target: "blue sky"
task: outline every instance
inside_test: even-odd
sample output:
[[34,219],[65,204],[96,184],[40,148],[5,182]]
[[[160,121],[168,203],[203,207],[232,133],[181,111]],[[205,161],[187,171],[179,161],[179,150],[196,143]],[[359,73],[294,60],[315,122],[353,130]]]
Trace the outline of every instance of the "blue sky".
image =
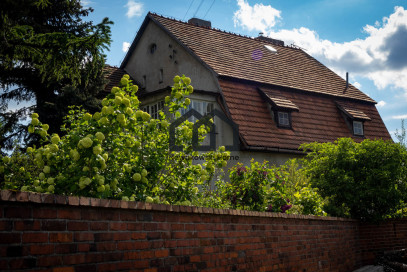
[[107,16],[114,22],[112,29],[112,43],[110,51],[106,52],[108,64],[119,66],[125,55],[126,49],[133,40],[148,11],[186,21],[194,16],[212,21],[212,27],[249,36],[258,36],[259,31],[270,37],[284,40],[286,44],[295,44],[343,77],[349,71],[351,83],[360,89],[378,102],[377,107],[388,129],[393,136],[395,130],[401,128],[401,119],[407,119],[407,0],[315,0],[307,1],[301,0],[196,0],[82,0],[82,4],[95,8],[89,19],[97,23]]

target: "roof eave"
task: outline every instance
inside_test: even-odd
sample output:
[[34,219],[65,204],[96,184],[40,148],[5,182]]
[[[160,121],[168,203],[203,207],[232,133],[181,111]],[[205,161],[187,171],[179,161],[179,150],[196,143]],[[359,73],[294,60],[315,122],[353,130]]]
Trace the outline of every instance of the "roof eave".
[[247,145],[242,148],[243,151],[247,151],[266,152],[275,153],[294,154],[301,155],[305,156],[306,154],[305,152],[297,149],[293,149],[274,147],[273,147],[254,146]]

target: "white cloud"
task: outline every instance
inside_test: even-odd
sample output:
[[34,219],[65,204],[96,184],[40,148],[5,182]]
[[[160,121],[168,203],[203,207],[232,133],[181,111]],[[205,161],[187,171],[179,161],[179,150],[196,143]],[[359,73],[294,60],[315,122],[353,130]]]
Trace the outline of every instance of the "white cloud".
[[392,119],[407,119],[407,114],[403,115],[392,116]]
[[[407,11],[402,7],[395,7],[394,12],[388,17],[384,17],[381,22],[376,22],[374,26],[368,25],[364,26],[364,31],[368,36],[363,39],[357,39],[352,41],[340,43],[333,42],[325,39],[321,39],[316,31],[303,27],[291,29],[284,29],[276,31],[272,29],[275,26],[276,18],[281,18],[281,12],[268,5],[257,4],[252,7],[244,0],[237,0],[239,7],[234,16],[235,24],[251,30],[265,31],[268,36],[283,40],[287,44],[294,44],[304,49],[311,55],[326,65],[331,69],[340,75],[344,75],[346,71],[350,72],[351,76],[359,76],[372,80],[375,85],[378,89],[383,89],[391,87],[403,88],[407,99]],[[270,12],[271,15],[263,15]],[[270,20],[264,20],[269,16]],[[270,11],[262,13],[266,10]]]
[[122,51],[126,53],[128,50],[130,46],[130,43],[128,42],[123,42],[122,47]]
[[351,84],[360,90],[362,86],[359,82],[355,82],[353,83]]
[[387,103],[384,101],[382,100],[378,102],[377,105],[379,107],[384,107]]
[[236,0],[239,8],[234,14],[234,22],[235,26],[239,25],[246,28],[250,31],[254,30],[258,30],[264,32],[268,31],[272,27],[276,24],[278,18],[281,18],[281,11],[275,9],[269,5],[266,6],[262,4],[255,4],[252,8],[246,0]]
[[89,0],[81,0],[80,2],[83,7],[85,8],[89,8],[92,3],[93,5],[93,2]]
[[128,9],[126,15],[128,18],[137,17],[141,16],[143,12],[143,3],[134,1],[135,0],[128,0],[127,4],[124,6]]

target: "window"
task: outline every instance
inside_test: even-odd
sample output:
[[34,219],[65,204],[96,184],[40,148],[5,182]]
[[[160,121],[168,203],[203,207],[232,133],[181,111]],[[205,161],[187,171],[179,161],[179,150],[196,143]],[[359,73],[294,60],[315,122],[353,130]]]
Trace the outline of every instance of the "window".
[[159,112],[164,109],[164,101],[159,101],[153,104],[149,105],[143,107],[142,110],[150,114],[153,119],[159,119]]
[[143,74],[143,78],[142,87],[145,88],[146,88],[147,79],[145,74],[144,76]]
[[356,107],[359,106],[354,104],[352,105],[346,102],[340,101],[336,101],[337,106],[340,110],[351,133],[353,132],[354,137],[355,136],[364,136],[364,123],[367,121],[371,121],[370,117],[365,114],[365,113]]
[[286,112],[278,111],[277,114],[278,122],[278,126],[285,127],[291,127],[290,122],[290,117],[288,112]]
[[[189,106],[185,109],[184,108],[180,109],[181,116],[187,113],[190,109],[194,109],[198,112],[203,116],[213,111],[214,107],[214,104],[210,102],[204,101],[191,100],[191,102]],[[193,115],[190,120],[189,118],[189,121],[194,122],[197,120]]]
[[160,69],[159,78],[159,83],[162,83],[163,81],[163,69]]
[[364,134],[363,126],[363,122],[359,121],[353,121],[353,131],[354,135],[363,136]]
[[150,53],[153,54],[154,54],[157,48],[157,45],[154,43],[150,45]]

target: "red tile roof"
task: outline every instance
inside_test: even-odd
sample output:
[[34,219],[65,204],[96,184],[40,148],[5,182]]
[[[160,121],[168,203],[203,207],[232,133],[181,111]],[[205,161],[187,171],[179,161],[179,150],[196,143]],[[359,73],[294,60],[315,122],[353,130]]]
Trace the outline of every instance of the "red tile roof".
[[[351,84],[346,90],[346,81],[322,64],[302,50],[288,46],[283,46],[260,39],[247,37],[221,31],[216,29],[197,26],[172,19],[149,13],[147,17],[155,22],[171,35],[177,39],[188,49],[220,76],[224,76],[259,82],[312,92],[372,102],[376,102]],[[270,45],[277,50],[276,54],[266,49],[264,45]]]
[[105,73],[105,77],[107,80],[108,81],[105,87],[105,91],[108,92],[110,92],[113,86],[118,86],[121,79],[126,72],[122,69],[114,66],[106,65],[103,70],[106,74]]
[[[339,109],[336,105],[337,99],[329,96],[315,95],[305,92],[289,90],[279,87],[273,88],[261,87],[262,90],[270,95],[284,97],[299,107],[299,111],[291,112],[292,120],[292,129],[278,128],[272,117],[271,112],[267,107],[267,102],[263,99],[258,91],[255,83],[239,83],[235,81],[227,80],[220,80],[220,85],[232,119],[239,125],[239,131],[243,140],[249,148],[256,148],[274,150],[297,150],[302,143],[335,141],[338,137],[351,137],[358,141],[364,140],[362,137],[354,137],[352,131],[347,125]],[[375,106],[373,103],[367,103],[346,101],[346,105],[364,113],[372,120],[365,122],[364,126],[365,138],[390,140],[391,138]]]

